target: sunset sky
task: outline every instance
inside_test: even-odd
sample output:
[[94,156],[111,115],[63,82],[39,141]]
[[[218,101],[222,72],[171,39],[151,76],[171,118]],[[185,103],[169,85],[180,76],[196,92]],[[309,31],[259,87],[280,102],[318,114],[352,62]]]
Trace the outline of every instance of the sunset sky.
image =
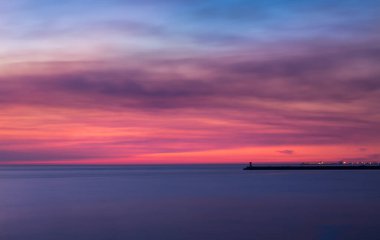
[[130,164],[173,163],[229,163],[286,161],[380,161],[380,0],[191,0],[6,0],[0,3],[0,164]]

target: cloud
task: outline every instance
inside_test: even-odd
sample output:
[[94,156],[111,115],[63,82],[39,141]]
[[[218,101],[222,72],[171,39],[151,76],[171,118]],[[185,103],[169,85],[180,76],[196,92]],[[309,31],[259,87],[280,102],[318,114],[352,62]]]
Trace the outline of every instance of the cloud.
[[378,153],[374,154],[372,154],[368,155],[368,159],[372,161],[379,161],[380,159],[380,154]]
[[[84,111],[99,111],[100,116],[105,111],[111,113],[131,112],[149,116],[159,116],[163,129],[174,124],[173,114],[188,119],[204,118],[229,123],[224,129],[224,134],[218,133],[220,129],[213,129],[213,125],[202,124],[194,125],[187,122],[176,127],[184,129],[194,128],[205,132],[204,136],[192,141],[204,144],[211,141],[216,144],[206,144],[210,148],[240,146],[291,145],[316,144],[320,145],[337,144],[375,143],[380,129],[376,115],[380,106],[376,100],[380,97],[379,87],[376,81],[378,70],[374,67],[380,60],[374,47],[362,47],[359,52],[354,45],[349,48],[338,48],[333,51],[322,51],[318,48],[298,56],[284,56],[270,60],[264,59],[232,57],[228,59],[211,57],[186,58],[175,61],[166,56],[142,58],[137,57],[131,65],[129,59],[119,62],[104,63],[90,62],[64,62],[48,63],[41,69],[53,69],[54,71],[42,74],[26,74],[18,76],[1,76],[0,103],[3,107],[25,106],[39,108],[68,109]],[[177,136],[171,141],[189,143],[185,136]],[[362,59],[371,64],[361,64]],[[200,149],[192,143],[193,149]],[[142,119],[141,124],[146,124],[146,120]],[[34,69],[38,69],[38,65],[33,65]],[[82,67],[78,70],[73,65]]]
[[[78,104],[84,99],[91,106],[91,99],[103,99],[100,104],[118,105],[127,107],[158,108],[217,107],[221,105],[229,105],[240,108],[244,108],[244,103],[236,106],[236,102],[246,99],[287,103],[298,102],[321,104],[330,103],[358,103],[368,106],[377,104],[373,100],[380,96],[380,85],[378,80],[380,73],[376,67],[380,60],[380,51],[375,47],[359,50],[343,49],[332,52],[320,53],[318,48],[312,53],[296,57],[289,56],[270,60],[247,59],[243,60],[233,58],[229,59],[200,58],[174,62],[167,60],[163,57],[155,60],[144,60],[137,58],[133,66],[123,69],[97,69],[101,64],[85,64],[86,71],[67,71],[66,63],[58,63],[54,66],[55,72],[46,76],[35,75],[20,77],[3,77],[0,91],[6,93],[0,98],[1,102],[22,101],[24,97],[26,101],[35,102],[33,93],[50,100],[46,104],[59,104],[59,99],[49,99],[54,96],[60,96],[66,99],[77,99]],[[129,60],[114,65],[129,65]],[[60,73],[60,69],[65,71],[68,73]],[[178,73],[177,69],[185,69]],[[21,96],[17,95],[24,91]]]
[[[3,57],[0,64],[0,94],[2,141],[6,147],[1,157],[11,159],[86,158],[88,154],[77,151],[35,151],[23,149],[45,145],[62,137],[64,146],[103,148],[114,152],[125,145],[131,155],[168,152],[200,151],[257,146],[275,146],[273,151],[307,145],[350,145],[354,149],[378,144],[380,129],[379,119],[380,77],[380,36],[375,30],[377,3],[367,0],[359,5],[354,2],[342,4],[337,1],[304,2],[300,3],[271,1],[195,1],[190,5],[185,0],[151,1],[97,1],[90,6],[83,1],[70,0],[62,4],[45,1],[25,1],[26,5],[7,5],[8,13],[1,17],[0,53]],[[277,153],[292,155],[292,150],[282,150]]]
[[294,152],[293,150],[283,150],[279,151],[276,152],[287,155],[291,155],[295,153]]
[[93,159],[99,157],[83,151],[76,152],[68,150],[33,150],[29,151],[21,150],[0,150],[0,162],[12,162],[23,161],[28,162],[39,161],[44,162],[44,161],[67,160]]
[[362,147],[358,149],[360,152],[365,152],[369,149]]

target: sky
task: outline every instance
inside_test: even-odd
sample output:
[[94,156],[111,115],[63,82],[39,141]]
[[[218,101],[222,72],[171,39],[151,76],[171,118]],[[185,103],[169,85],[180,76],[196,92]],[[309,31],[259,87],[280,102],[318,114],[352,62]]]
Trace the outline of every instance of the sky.
[[376,0],[267,0],[263,1],[241,0],[32,0],[0,1],[0,164],[126,164],[213,163],[333,161],[380,161],[380,29],[380,2]]

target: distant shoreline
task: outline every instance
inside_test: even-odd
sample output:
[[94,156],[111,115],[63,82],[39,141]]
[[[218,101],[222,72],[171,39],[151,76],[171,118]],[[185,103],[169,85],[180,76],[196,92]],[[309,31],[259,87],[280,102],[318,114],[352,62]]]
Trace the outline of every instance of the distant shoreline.
[[258,166],[253,165],[243,168],[243,170],[380,170],[380,165],[308,165],[288,166]]

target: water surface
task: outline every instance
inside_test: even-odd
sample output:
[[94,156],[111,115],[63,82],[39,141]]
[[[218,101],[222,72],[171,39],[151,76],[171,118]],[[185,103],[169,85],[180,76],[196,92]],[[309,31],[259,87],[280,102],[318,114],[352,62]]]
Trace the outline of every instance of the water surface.
[[180,166],[153,166],[53,167],[0,167],[0,240],[23,240],[27,239],[46,240],[123,240],[127,239],[138,240],[154,239],[171,240],[195,240],[210,239],[214,240],[283,239],[380,239],[380,171],[242,171],[239,165],[184,165]]

